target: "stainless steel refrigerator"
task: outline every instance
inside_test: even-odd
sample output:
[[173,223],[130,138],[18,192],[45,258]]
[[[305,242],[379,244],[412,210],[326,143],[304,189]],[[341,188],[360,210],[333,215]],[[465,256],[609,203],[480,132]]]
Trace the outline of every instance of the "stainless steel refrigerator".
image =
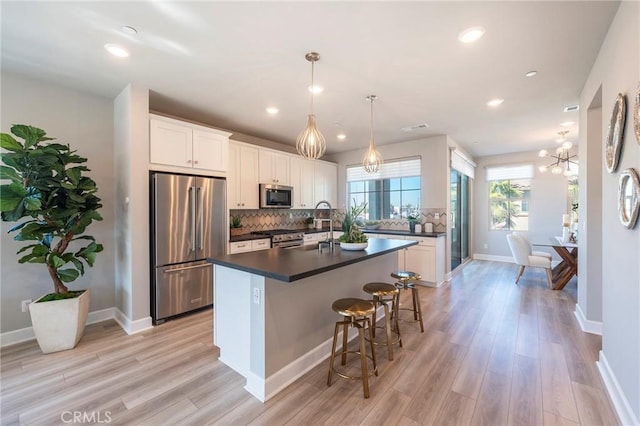
[[151,243],[152,257],[152,316],[155,323],[161,323],[167,318],[213,304],[213,266],[205,261],[207,257],[225,252],[226,227],[226,183],[224,179],[153,172],[151,176],[151,197],[152,201],[151,220],[152,239]]

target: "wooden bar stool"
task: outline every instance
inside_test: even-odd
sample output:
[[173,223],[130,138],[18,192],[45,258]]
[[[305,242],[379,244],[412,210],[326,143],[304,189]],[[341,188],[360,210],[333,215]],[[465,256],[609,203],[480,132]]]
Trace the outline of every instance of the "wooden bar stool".
[[[393,360],[393,344],[399,344],[399,347],[402,347],[402,343],[396,310],[397,306],[396,300],[396,296],[399,292],[398,288],[391,284],[380,282],[367,283],[363,287],[363,291],[371,295],[373,299],[374,311],[372,315],[372,323],[373,325],[372,332],[374,339],[375,337],[376,328],[384,328],[386,332],[386,343],[375,342],[373,344],[386,345],[388,350],[388,356],[389,360]],[[376,317],[378,305],[383,305],[385,314],[385,327],[377,327]],[[391,337],[392,331],[397,335],[397,340],[393,341]],[[394,322],[395,329],[392,328],[392,319]],[[388,304],[391,303],[391,312]]]
[[[341,377],[354,380],[358,379],[362,379],[364,392],[364,398],[369,398],[369,385],[368,380],[369,376],[373,374],[378,375],[373,339],[371,323],[369,318],[375,311],[374,305],[371,301],[354,298],[346,298],[336,300],[331,307],[335,312],[344,317],[344,320],[336,322],[335,327],[328,377],[327,385],[331,387],[333,371]],[[361,376],[350,376],[342,373],[334,369],[334,361],[336,354],[336,348],[338,333],[341,325],[343,328],[343,343],[341,353],[341,365],[346,365],[347,353],[359,354],[361,359]],[[359,336],[359,351],[348,351],[347,346],[348,326],[350,325],[357,328]],[[369,357],[366,351],[365,332],[368,327],[371,353]],[[367,358],[371,359],[373,363],[373,371],[369,374],[367,364]]]
[[[399,289],[411,290],[412,294],[412,302],[413,308],[396,308],[395,312],[397,313],[399,309],[413,311],[414,322],[419,322],[421,331],[424,332],[422,313],[419,298],[418,290],[413,282],[421,279],[421,275],[417,273],[409,271],[396,271],[390,275],[397,280],[396,287]],[[396,302],[399,307],[399,292],[396,296]]]

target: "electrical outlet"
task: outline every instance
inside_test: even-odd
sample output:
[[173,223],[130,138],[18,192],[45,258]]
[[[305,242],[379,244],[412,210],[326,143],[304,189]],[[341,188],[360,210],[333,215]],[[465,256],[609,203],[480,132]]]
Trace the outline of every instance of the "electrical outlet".
[[484,249],[488,249],[488,244],[485,243],[484,245]]
[[260,304],[260,289],[258,288],[254,288],[253,291],[253,300],[254,304]]
[[21,300],[21,308],[22,312],[28,312],[29,310],[29,305],[32,301],[31,299]]
[[434,213],[434,219],[438,219],[440,218],[440,214],[438,213]]

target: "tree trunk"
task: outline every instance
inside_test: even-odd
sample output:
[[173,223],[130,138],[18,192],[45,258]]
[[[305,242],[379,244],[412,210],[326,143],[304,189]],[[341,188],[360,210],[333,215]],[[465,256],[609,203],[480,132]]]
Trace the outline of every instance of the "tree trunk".
[[68,289],[60,279],[57,275],[55,268],[47,263],[47,268],[50,276],[53,281],[54,285],[54,289],[56,293],[67,293]]

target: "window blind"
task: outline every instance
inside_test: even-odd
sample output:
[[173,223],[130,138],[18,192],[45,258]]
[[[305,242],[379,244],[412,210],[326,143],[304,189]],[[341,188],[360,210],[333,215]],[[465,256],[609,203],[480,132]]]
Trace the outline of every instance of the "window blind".
[[475,170],[476,164],[472,161],[468,159],[457,151],[454,148],[451,152],[451,167],[459,172],[464,174],[473,179],[475,176]]
[[374,180],[396,178],[417,176],[421,176],[421,157],[414,158],[399,160],[393,160],[384,162],[376,173],[367,173],[361,165],[347,167],[347,182]]
[[534,177],[534,169],[533,164],[522,164],[520,165],[490,166],[486,167],[486,181],[506,180],[529,179]]

